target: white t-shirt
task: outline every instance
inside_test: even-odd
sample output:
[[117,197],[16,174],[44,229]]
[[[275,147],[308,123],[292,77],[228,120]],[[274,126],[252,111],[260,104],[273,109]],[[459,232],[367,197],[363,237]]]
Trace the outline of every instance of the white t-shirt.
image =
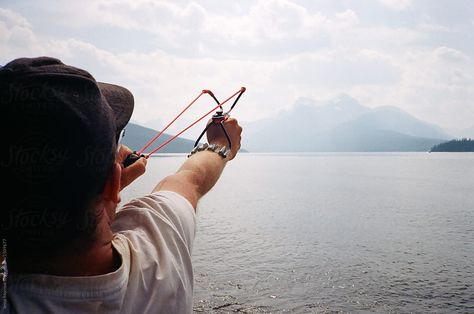
[[122,262],[118,270],[104,275],[84,277],[68,277],[37,274],[27,275],[9,274],[7,295],[11,312],[28,313],[192,313],[193,275],[191,260],[191,253],[195,232],[195,216],[193,207],[185,198],[175,192],[161,191],[131,201],[118,210],[112,226],[115,236],[112,243],[121,256]]

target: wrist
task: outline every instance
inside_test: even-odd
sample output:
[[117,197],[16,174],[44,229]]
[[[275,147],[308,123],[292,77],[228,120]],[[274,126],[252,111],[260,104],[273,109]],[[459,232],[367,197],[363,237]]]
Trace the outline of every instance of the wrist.
[[193,148],[193,149],[188,156],[189,157],[199,152],[203,151],[207,151],[215,153],[225,160],[229,160],[232,159],[233,155],[231,150],[224,145],[220,145],[215,143],[207,144],[208,143],[203,143]]

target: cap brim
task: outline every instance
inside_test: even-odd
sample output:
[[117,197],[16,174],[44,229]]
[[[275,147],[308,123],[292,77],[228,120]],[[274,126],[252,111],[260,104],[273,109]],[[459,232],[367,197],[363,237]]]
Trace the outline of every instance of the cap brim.
[[97,82],[102,94],[105,98],[112,109],[114,113],[115,117],[116,129],[117,138],[122,129],[126,126],[130,119],[132,115],[134,107],[134,99],[132,93],[127,89],[123,87],[117,85],[100,82]]

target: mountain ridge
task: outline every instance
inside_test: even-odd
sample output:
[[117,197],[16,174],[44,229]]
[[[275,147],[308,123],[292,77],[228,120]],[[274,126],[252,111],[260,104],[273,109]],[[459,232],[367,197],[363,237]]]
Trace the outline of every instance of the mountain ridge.
[[[126,127],[125,134],[122,143],[127,146],[134,150],[138,150],[142,148],[147,142],[157,135],[158,131],[135,123],[130,122]],[[194,145],[194,141],[178,137],[167,145],[161,149],[156,153],[189,153],[192,149]],[[164,133],[160,137],[153,145],[144,152],[149,152],[172,137],[171,135]]]
[[438,126],[421,120],[396,107],[388,106],[377,107],[372,109],[361,105],[358,101],[346,94],[342,94],[336,98],[326,102],[317,102],[307,98],[300,98],[296,101],[291,109],[283,111],[274,117],[250,123],[242,123],[244,127],[243,145],[252,152],[281,152],[290,151],[294,152],[353,151],[427,151],[433,146],[451,137]]

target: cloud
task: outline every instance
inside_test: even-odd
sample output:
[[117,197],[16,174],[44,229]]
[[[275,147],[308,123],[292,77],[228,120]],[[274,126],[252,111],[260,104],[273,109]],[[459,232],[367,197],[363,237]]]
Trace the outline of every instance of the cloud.
[[290,84],[297,86],[304,86],[309,89],[316,87],[337,90],[343,90],[349,88],[354,85],[361,85],[372,84],[383,85],[396,83],[400,75],[397,68],[393,65],[390,56],[384,55],[373,50],[348,51],[344,49],[339,49],[328,52],[322,53],[305,54],[292,57],[282,63],[282,70],[281,74],[283,83]]
[[11,10],[7,9],[0,8],[0,17],[4,23],[8,26],[15,26],[20,27],[31,28],[31,25],[26,18],[25,18],[21,15]]
[[[324,10],[288,0],[278,0],[223,3],[210,0],[201,2],[173,1],[138,1],[110,0],[106,2],[75,2],[53,6],[42,5],[36,14],[26,18],[13,10],[0,9],[0,63],[20,56],[53,55],[68,63],[87,69],[99,80],[112,82],[129,87],[134,94],[137,102],[134,119],[141,122],[159,118],[165,123],[202,89],[214,89],[220,99],[244,85],[249,88],[235,113],[243,120],[254,120],[290,107],[297,98],[304,97],[322,99],[345,92],[358,98],[362,103],[372,106],[395,105],[423,119],[446,126],[470,126],[473,107],[472,54],[458,47],[428,41],[439,33],[457,35],[456,30],[447,25],[439,26],[435,19],[421,20],[414,27],[399,23],[373,25],[356,6]],[[119,50],[113,47],[114,41],[123,42],[121,30],[152,44],[146,49],[139,45],[121,45]],[[46,24],[35,17],[47,14],[56,17]],[[63,35],[53,35],[47,28],[63,30]],[[100,34],[114,34],[107,37],[107,45],[103,44]],[[204,101],[200,109],[210,104]]]
[[390,86],[371,85],[363,86],[353,86],[351,93],[364,102],[373,105],[392,105],[402,108],[420,118],[450,128],[459,126],[468,127],[473,124],[467,117],[474,116],[474,76],[474,63],[472,59],[460,51],[446,47],[437,47],[431,50],[419,51],[408,51],[396,62],[401,74],[401,80],[395,84]]
[[[348,9],[328,15],[317,11],[313,12],[305,7],[288,0],[276,0],[258,1],[240,10],[231,10],[225,13],[212,11],[212,6],[205,7],[198,2],[179,2],[142,0],[138,1],[110,0],[105,2],[88,1],[46,6],[53,8],[55,19],[51,22],[61,29],[92,29],[105,26],[145,34],[157,49],[173,54],[187,57],[258,58],[264,55],[287,55],[297,52],[321,49],[330,44],[331,37],[354,27],[360,22],[355,11]],[[43,6],[37,10],[44,10]],[[83,12],[79,16],[76,12]]]
[[22,55],[22,56],[31,55],[35,52],[41,50],[34,34],[31,28],[31,24],[21,15],[10,10],[0,8],[0,47],[2,47],[1,52],[2,59],[7,60],[12,59],[17,56]]
[[403,10],[411,6],[412,4],[412,0],[379,0],[379,2],[388,8],[391,9],[399,11]]
[[353,27],[359,24],[359,18],[357,14],[352,10],[348,9],[348,10],[341,12],[336,13],[335,16],[335,24],[338,25],[343,28],[348,28]]

